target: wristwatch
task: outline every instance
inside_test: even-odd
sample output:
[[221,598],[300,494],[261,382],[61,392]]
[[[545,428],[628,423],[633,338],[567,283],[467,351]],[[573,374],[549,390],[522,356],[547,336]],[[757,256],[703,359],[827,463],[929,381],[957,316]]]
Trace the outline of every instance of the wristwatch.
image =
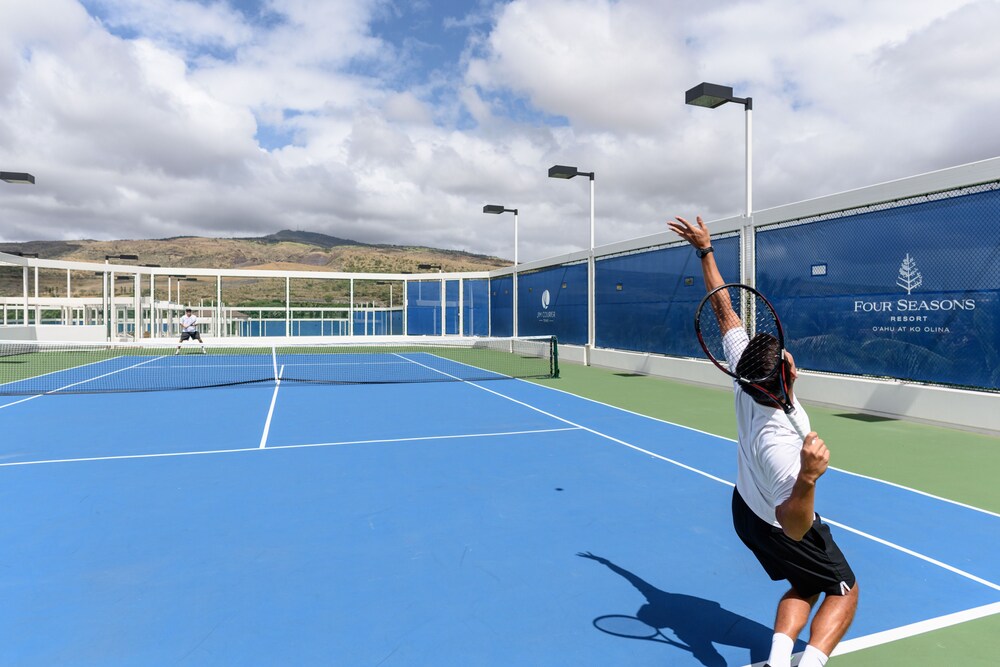
[[703,258],[710,253],[714,252],[714,248],[710,245],[710,246],[703,248],[695,248],[698,258]]

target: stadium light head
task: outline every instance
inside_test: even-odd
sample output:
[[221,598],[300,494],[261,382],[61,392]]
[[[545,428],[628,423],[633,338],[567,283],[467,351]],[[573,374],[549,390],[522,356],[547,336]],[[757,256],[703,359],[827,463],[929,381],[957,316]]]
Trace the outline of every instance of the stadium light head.
[[25,258],[37,258],[39,257],[38,253],[15,252],[11,254]]
[[132,254],[121,254],[119,255],[105,255],[106,260],[114,259],[129,260],[137,260],[140,258],[136,255]]
[[494,214],[501,214],[507,212],[511,212],[517,215],[518,213],[518,209],[510,209],[505,207],[501,205],[485,205],[483,208],[483,213]]
[[733,96],[733,87],[703,82],[685,92],[685,104],[713,109],[730,102],[742,104],[749,109],[752,107],[752,98],[740,98]]
[[587,176],[592,180],[594,180],[594,172],[587,172],[579,171],[577,167],[573,166],[555,165],[548,169],[548,175],[550,178],[569,179],[578,176]]
[[12,172],[0,171],[0,180],[8,183],[17,184],[35,184],[35,178],[32,174],[19,172]]

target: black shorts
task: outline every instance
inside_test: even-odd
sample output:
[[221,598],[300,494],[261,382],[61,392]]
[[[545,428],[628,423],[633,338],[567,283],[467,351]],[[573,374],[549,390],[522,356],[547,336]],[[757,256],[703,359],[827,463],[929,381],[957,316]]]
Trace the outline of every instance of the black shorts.
[[196,340],[202,342],[199,332],[195,331],[196,332],[181,332],[181,336],[180,341],[182,343],[189,339]]
[[829,528],[817,514],[812,526],[801,541],[796,541],[784,534],[783,530],[770,524],[758,517],[734,488],[732,503],[734,527],[741,540],[752,551],[772,580],[788,580],[797,593],[807,598],[822,592],[832,595],[846,595],[856,584],[855,576],[846,559],[833,539]]

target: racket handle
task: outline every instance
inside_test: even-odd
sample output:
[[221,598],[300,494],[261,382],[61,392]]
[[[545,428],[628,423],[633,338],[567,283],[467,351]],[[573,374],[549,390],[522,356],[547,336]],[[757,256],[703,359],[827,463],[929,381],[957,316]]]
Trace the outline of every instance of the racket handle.
[[791,409],[786,411],[786,414],[789,420],[799,437],[804,440],[807,434],[803,426],[800,416],[794,407]]

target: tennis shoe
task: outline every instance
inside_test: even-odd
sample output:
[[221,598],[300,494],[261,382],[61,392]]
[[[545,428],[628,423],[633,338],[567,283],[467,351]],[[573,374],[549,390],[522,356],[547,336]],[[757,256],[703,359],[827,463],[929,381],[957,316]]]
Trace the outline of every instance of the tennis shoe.
[[203,346],[201,349],[201,353],[204,354],[206,354],[206,350]]

